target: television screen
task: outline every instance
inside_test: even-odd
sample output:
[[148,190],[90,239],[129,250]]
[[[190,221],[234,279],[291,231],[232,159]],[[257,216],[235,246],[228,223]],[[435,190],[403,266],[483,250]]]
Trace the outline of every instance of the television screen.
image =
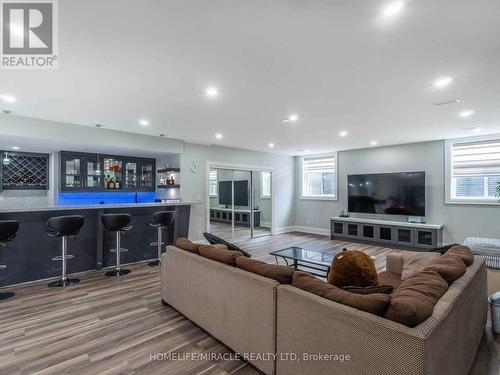
[[[234,196],[235,206],[248,206],[248,180],[243,180],[239,181],[234,181]],[[232,205],[232,181],[219,181],[219,204]]]
[[406,172],[404,173],[394,173],[374,174],[352,175],[348,176],[348,212],[417,216],[425,216],[425,172]]

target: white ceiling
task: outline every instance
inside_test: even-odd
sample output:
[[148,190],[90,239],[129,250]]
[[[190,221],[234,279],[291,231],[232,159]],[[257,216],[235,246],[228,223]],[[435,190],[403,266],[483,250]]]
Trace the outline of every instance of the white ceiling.
[[[12,104],[0,102],[0,107],[20,115],[92,126],[99,122],[107,128],[155,135],[162,134],[192,142],[212,143],[268,152],[268,142],[276,143],[273,152],[296,154],[299,149],[308,149],[311,153],[365,147],[373,140],[383,145],[474,135],[464,128],[480,127],[483,133],[500,133],[500,2],[493,0],[408,0],[401,13],[393,18],[382,17],[382,11],[390,1],[374,0],[285,0],[168,0],[133,1],[129,0],[59,0],[59,69],[54,71],[0,71],[0,94],[13,94],[18,100]],[[450,87],[438,90],[432,86],[433,80],[442,75],[455,77]],[[205,87],[216,85],[222,93],[215,101],[204,96]],[[286,125],[281,121],[292,113],[298,113],[301,121]],[[475,109],[475,116],[463,120],[457,115],[463,109]],[[460,98],[462,103],[438,107],[431,103]],[[140,118],[147,118],[151,124],[144,128],[137,123]],[[337,134],[346,129],[350,134],[343,139]],[[215,138],[217,131],[225,135],[220,141]]]

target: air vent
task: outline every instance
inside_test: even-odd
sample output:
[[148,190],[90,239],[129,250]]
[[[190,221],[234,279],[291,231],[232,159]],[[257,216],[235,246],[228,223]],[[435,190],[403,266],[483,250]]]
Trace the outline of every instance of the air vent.
[[451,104],[457,104],[461,102],[461,100],[459,99],[455,99],[451,100],[442,102],[433,103],[433,105],[440,106]]

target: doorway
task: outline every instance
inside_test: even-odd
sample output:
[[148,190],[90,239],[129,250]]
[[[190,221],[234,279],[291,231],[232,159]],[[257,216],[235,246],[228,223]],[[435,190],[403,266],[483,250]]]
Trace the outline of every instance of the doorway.
[[273,170],[243,169],[236,169],[225,166],[209,165],[208,170],[208,231],[213,234],[226,240],[236,242],[253,238],[271,235],[273,226]]

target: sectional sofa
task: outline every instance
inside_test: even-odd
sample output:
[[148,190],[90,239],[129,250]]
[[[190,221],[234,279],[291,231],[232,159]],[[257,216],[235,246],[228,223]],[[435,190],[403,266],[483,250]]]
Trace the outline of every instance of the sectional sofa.
[[[239,268],[218,262],[173,246],[168,246],[162,257],[161,270],[162,300],[225,344],[266,374],[377,374],[440,375],[445,374],[466,375],[471,367],[485,327],[487,314],[486,291],[486,272],[483,260],[476,259],[459,279],[455,280],[434,307],[432,316],[413,328],[319,296],[309,292]],[[385,279],[397,279],[403,270],[398,254],[388,255]]]

